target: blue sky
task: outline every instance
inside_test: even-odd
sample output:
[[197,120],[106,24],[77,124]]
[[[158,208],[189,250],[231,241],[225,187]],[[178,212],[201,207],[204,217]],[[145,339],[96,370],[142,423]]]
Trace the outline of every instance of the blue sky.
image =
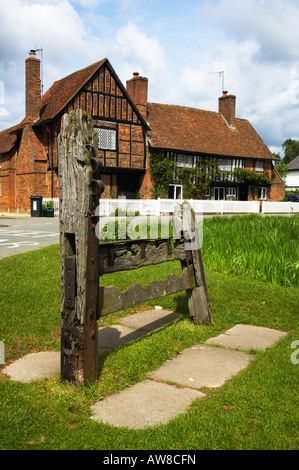
[[43,48],[43,75],[44,93],[54,81],[105,57],[109,59],[123,83],[136,71],[149,78],[149,101],[190,106],[217,111],[222,82],[218,72],[224,71],[224,88],[237,96],[237,117],[248,119],[272,151],[281,151],[280,145],[287,138],[299,139],[299,0],[65,0],[0,0],[0,130],[20,122],[24,116],[24,63],[30,49]]

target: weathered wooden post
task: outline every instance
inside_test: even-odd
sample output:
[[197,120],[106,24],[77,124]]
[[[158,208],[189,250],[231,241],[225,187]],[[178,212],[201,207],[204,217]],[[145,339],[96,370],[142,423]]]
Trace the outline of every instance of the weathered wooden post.
[[195,323],[212,323],[212,316],[208,291],[205,275],[205,272],[202,259],[198,229],[194,211],[188,202],[184,202],[181,207],[182,209],[182,216],[185,234],[185,248],[186,258],[181,263],[183,269],[186,265],[188,269],[191,263],[193,266],[195,281],[195,286],[191,289],[186,290],[190,315]]
[[97,326],[99,281],[98,254],[99,241],[96,236],[95,229],[98,220],[96,209],[99,203],[99,198],[104,189],[103,183],[98,179],[102,164],[97,157],[98,141],[97,133],[93,129],[91,117],[81,111],[77,110],[65,115],[63,119],[62,130],[58,138],[59,184],[60,198],[60,246],[61,282],[61,379],[76,385],[82,385],[97,378],[98,366]]

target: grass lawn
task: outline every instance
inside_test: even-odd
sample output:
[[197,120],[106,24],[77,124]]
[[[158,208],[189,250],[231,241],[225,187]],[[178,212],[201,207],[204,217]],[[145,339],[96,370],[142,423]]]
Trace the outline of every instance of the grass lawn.
[[[214,264],[204,238],[203,253],[214,322],[210,325],[194,325],[189,318],[185,293],[180,293],[100,319],[99,326],[117,323],[119,317],[148,306],[159,305],[182,312],[181,318],[170,326],[114,351],[100,356],[100,380],[85,387],[76,388],[66,384],[61,384],[59,374],[50,379],[28,384],[15,383],[0,375],[0,449],[54,449],[131,450],[270,449],[298,449],[298,377],[299,365],[291,362],[292,343],[299,339],[298,313],[299,307],[299,288],[292,278],[289,283],[261,279],[248,270],[236,275],[235,269]],[[238,323],[258,325],[282,330],[289,333],[275,346],[263,352],[256,352],[256,360],[238,375],[218,389],[205,390],[206,398],[193,402],[186,413],[178,416],[166,424],[141,431],[120,429],[89,420],[90,404],[146,378],[147,374],[186,348],[203,341]],[[0,260],[1,293],[0,298],[0,338],[5,344],[6,365],[27,353],[45,350],[58,350],[60,346],[60,297],[59,248],[57,245]],[[170,272],[180,273],[180,263],[173,262],[132,271],[103,276],[102,282],[123,289],[135,281],[145,285],[152,279],[165,279]],[[271,255],[278,262],[289,249],[282,242]],[[211,233],[213,220],[203,230],[212,237],[223,236],[219,226]],[[252,222],[252,230],[257,231],[256,225]],[[247,237],[251,236],[245,223]]]

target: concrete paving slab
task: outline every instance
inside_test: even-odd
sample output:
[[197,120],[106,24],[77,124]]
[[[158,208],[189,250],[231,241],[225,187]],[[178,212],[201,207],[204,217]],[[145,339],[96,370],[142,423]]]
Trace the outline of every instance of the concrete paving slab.
[[114,325],[112,326],[99,328],[98,335],[98,350],[99,354],[111,350],[118,348],[118,347],[127,343],[138,339],[148,333],[143,330],[138,330],[134,329],[121,325]]
[[132,327],[148,331],[153,331],[158,329],[174,321],[180,317],[180,314],[175,312],[161,309],[162,310],[158,310],[149,310],[130,315],[120,320],[120,323],[129,327]]
[[118,427],[127,427],[133,429],[143,429],[147,427],[166,423],[177,415],[185,412],[192,402],[197,399],[204,398],[204,394],[195,390],[178,388],[170,385],[149,380],[145,380],[117,394],[109,396],[107,399],[100,401],[91,406],[92,415],[90,419]]
[[36,381],[50,377],[61,371],[60,370],[60,351],[56,351],[52,352],[42,352],[29,354],[19,359],[10,365],[2,369],[2,373],[9,376],[14,381],[27,383],[32,381]]
[[203,345],[197,345],[183,351],[178,357],[167,361],[158,369],[148,375],[153,378],[158,378],[164,381],[173,382],[183,386],[187,386],[199,389],[202,387],[216,388],[221,386],[228,380],[245,368],[254,359],[253,355],[238,351],[216,347]]
[[256,350],[264,350],[270,347],[288,333],[272,329],[258,326],[238,324],[228,330],[224,333],[217,336],[206,341],[206,344],[219,345],[229,348],[236,349],[240,349],[246,351],[253,349]]

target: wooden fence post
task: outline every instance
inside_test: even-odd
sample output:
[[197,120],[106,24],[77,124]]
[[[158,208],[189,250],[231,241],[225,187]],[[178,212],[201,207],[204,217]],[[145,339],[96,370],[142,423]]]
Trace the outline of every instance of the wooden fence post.
[[186,265],[192,263],[194,271],[196,286],[186,291],[188,301],[189,313],[195,323],[212,323],[212,316],[208,291],[201,252],[198,230],[196,223],[195,213],[188,202],[183,202],[182,207],[183,217],[187,226],[188,237],[185,241],[186,257],[186,261],[182,262],[182,268]]
[[99,279],[98,258],[98,251],[99,241],[96,236],[95,229],[98,219],[96,209],[99,203],[99,198],[104,189],[103,183],[98,179],[102,163],[97,159],[98,137],[93,128],[91,117],[81,111],[77,110],[65,115],[63,119],[63,128],[58,138],[59,184],[60,198],[60,251],[61,273],[61,379],[75,385],[82,385],[97,378],[98,354],[97,342],[98,338],[97,329]]

